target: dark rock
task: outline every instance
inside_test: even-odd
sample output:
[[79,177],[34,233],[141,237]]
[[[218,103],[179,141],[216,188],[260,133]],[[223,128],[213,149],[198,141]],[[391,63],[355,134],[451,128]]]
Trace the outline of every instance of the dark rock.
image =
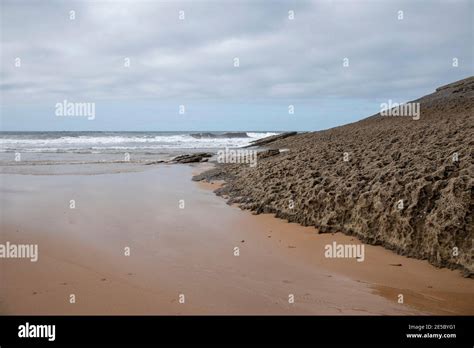
[[250,145],[246,146],[246,147],[267,145],[276,141],[284,139],[293,136],[297,135],[297,132],[286,132],[284,133],[275,135],[267,137],[257,140],[251,142]]
[[203,153],[186,154],[178,156],[172,159],[172,162],[177,163],[188,163],[203,162],[203,159],[208,158],[213,156],[213,154],[212,153],[208,153],[202,152]]

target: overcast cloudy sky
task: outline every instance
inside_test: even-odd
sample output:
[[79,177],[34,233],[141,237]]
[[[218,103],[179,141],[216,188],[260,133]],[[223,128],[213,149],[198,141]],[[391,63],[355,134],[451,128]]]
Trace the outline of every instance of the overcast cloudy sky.
[[[298,1],[200,1],[178,2],[148,1],[1,1],[1,64],[2,130],[316,130],[351,122],[378,112],[381,102],[389,100],[403,102],[431,92],[438,86],[473,75],[473,23],[474,1],[358,1],[354,0]],[[96,119],[55,117],[55,104],[64,100],[75,102],[95,102]],[[178,114],[179,105],[185,105],[185,115]],[[287,112],[290,104],[296,108],[293,116]],[[234,66],[235,58],[239,58],[239,67]],[[180,11],[184,11],[184,20],[180,19]],[[294,19],[289,18],[289,11],[293,11]],[[457,59],[458,66],[453,66],[453,59]]]

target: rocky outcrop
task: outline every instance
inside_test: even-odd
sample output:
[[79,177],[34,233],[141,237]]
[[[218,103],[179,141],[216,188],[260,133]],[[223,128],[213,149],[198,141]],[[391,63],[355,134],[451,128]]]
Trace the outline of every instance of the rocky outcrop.
[[294,135],[272,141],[271,148],[289,148],[276,156],[260,157],[255,168],[239,164],[221,165],[210,172],[201,174],[200,179],[224,179],[228,183],[215,192],[229,197],[229,203],[239,203],[241,208],[260,213],[274,213],[278,217],[307,226],[316,226],[320,232],[338,231],[356,236],[367,243],[381,245],[400,254],[426,260],[436,266],[462,269],[466,276],[473,276],[474,197],[474,76],[440,88],[434,93],[413,102],[420,103],[420,118],[375,115],[355,123],[323,131]]
[[209,158],[213,156],[213,154],[211,153],[202,152],[198,153],[188,154],[181,155],[176,157],[171,160],[172,163],[182,163],[180,164],[187,163],[206,162]]
[[284,139],[292,136],[297,135],[297,132],[287,132],[283,133],[267,137],[253,141],[248,145],[244,147],[263,146],[267,146],[268,144],[276,142],[276,141]]

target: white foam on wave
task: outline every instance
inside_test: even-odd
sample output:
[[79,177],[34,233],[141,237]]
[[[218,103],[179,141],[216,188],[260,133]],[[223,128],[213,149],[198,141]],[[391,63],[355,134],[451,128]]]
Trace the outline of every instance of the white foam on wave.
[[12,137],[4,136],[0,138],[0,152],[9,152],[17,150],[27,152],[69,152],[84,151],[85,149],[97,151],[145,151],[165,149],[194,149],[203,148],[214,149],[228,147],[241,147],[247,145],[252,141],[277,134],[272,132],[247,132],[248,138],[195,138],[188,134],[152,135],[148,134],[142,135],[105,135],[91,136],[87,135],[73,136],[64,136],[57,138],[38,138]]
[[252,140],[260,139],[271,136],[279,134],[280,133],[270,132],[263,133],[255,132],[248,132],[246,133],[250,138],[254,138]]

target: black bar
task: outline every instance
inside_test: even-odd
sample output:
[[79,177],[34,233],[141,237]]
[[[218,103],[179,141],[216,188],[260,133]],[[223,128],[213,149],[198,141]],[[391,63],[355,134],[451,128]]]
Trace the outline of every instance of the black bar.
[[[463,345],[472,347],[473,340],[473,317],[463,316],[388,316],[381,317],[371,316],[0,316],[0,346],[4,348],[10,346],[37,343],[54,345],[59,344],[125,344],[130,345],[159,343],[164,344],[227,344],[231,343],[282,344],[292,345],[297,344],[343,344],[352,345],[356,344],[429,345],[447,345],[452,346]],[[51,342],[46,338],[19,337],[19,327],[27,323],[37,325],[55,325],[55,340]],[[429,333],[457,335],[449,338],[408,338],[406,334],[419,334],[424,335]],[[416,329],[408,325],[423,326]]]

